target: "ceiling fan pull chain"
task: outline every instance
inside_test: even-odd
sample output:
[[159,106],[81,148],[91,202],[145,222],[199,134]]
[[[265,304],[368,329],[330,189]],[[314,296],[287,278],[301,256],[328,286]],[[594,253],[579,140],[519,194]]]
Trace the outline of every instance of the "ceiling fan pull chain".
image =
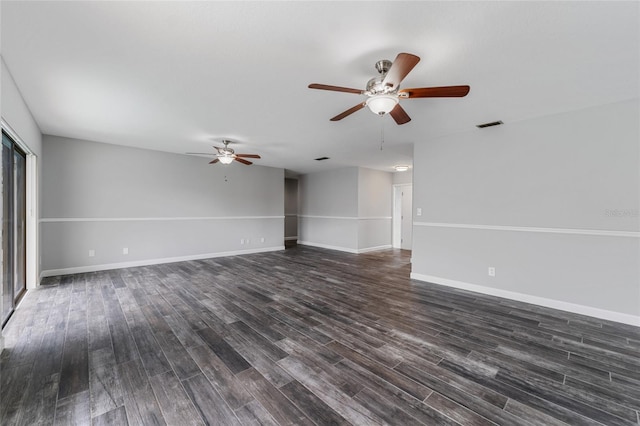
[[382,115],[380,116],[381,122],[381,141],[380,148],[381,152],[383,150],[384,138],[384,115]]

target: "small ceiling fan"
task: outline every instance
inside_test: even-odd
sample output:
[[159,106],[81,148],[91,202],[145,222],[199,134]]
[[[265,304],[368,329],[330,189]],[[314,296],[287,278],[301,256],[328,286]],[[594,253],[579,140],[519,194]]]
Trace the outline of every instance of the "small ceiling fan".
[[398,125],[404,124],[412,120],[400,105],[400,99],[406,99],[436,97],[463,97],[467,95],[470,89],[469,85],[400,89],[400,83],[417,64],[421,60],[418,56],[407,53],[399,53],[393,63],[387,59],[378,61],[375,66],[380,75],[369,80],[364,90],[320,84],[309,84],[309,88],[358,94],[367,96],[366,100],[330,119],[332,121],[338,121],[367,106],[374,113],[380,115],[390,114]]
[[[245,159],[245,158],[249,158],[260,159],[260,155],[254,154],[236,154],[233,149],[228,146],[232,141],[226,140],[222,140],[224,147],[219,147],[213,146],[217,151],[216,158],[208,164],[214,164],[219,162],[223,164],[229,164],[235,160],[240,163],[247,165],[253,164],[252,162]],[[209,153],[196,153],[190,152],[189,155],[212,155]]]

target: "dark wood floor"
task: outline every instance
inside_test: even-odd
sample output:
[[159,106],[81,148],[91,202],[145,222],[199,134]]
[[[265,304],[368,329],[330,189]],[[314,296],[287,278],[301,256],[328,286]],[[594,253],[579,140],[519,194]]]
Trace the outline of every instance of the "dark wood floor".
[[47,280],[47,284],[29,293],[5,331],[6,347],[1,359],[1,425],[70,424],[116,425],[195,424],[230,425],[420,424],[435,425],[546,425],[569,424],[639,425],[640,400],[640,329],[633,327],[409,280],[409,253],[395,250],[355,255],[299,246],[285,251],[66,276]]

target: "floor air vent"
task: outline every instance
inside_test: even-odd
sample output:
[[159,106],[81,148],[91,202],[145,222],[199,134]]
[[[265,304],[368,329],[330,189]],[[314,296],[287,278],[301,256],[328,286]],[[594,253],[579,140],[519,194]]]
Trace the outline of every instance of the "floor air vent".
[[477,125],[476,126],[476,127],[481,128],[491,127],[493,126],[502,125],[503,123],[501,120],[499,121],[497,121],[485,123]]

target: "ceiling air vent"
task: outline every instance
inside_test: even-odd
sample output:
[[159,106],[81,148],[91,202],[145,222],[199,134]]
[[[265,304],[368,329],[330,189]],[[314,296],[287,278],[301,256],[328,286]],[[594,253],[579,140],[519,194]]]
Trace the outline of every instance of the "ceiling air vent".
[[324,156],[326,157],[320,157],[315,159],[315,161],[320,161],[327,160],[330,158],[328,157]]
[[477,125],[475,126],[478,128],[485,128],[494,126],[501,125],[504,123],[500,120],[501,121],[497,121],[485,123]]

